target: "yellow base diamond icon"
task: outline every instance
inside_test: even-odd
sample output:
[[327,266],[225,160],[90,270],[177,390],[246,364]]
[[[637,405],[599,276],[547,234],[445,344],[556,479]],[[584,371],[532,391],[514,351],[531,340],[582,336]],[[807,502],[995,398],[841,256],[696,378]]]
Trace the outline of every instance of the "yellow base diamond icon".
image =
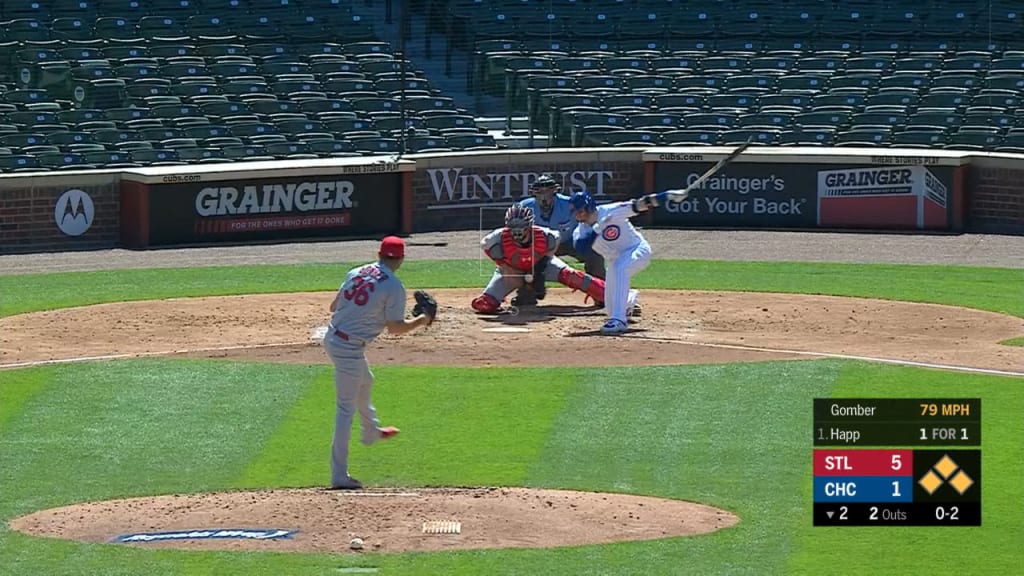
[[934,467],[941,475],[943,479],[948,479],[956,471],[959,466],[947,455],[944,455],[943,457]]
[[933,494],[942,484],[943,480],[930,469],[919,481],[919,485],[927,491],[929,495]]
[[948,483],[962,495],[973,485],[974,481],[961,469]]

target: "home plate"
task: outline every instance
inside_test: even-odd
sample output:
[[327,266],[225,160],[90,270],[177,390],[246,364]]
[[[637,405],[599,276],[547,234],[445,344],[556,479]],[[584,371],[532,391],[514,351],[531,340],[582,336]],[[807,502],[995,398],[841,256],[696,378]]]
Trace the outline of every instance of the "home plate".
[[509,326],[504,326],[500,327],[484,328],[481,330],[485,332],[510,333],[527,333],[533,331],[530,329],[525,327]]

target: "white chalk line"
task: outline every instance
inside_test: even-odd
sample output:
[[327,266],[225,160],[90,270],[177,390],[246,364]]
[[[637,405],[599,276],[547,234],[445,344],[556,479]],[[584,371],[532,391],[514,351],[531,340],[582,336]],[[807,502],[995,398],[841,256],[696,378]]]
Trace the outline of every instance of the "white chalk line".
[[311,344],[312,340],[278,343],[270,344],[256,344],[198,348],[176,350],[103,355],[56,359],[0,364],[0,369],[31,367],[60,364],[65,364],[96,361],[103,361],[183,354],[268,348],[304,345]]
[[[623,338],[664,342],[706,347],[814,357],[855,360],[936,369],[1002,376],[1024,377],[1024,372],[981,368],[967,366],[847,354],[784,349],[744,345],[698,342],[662,337],[622,335]],[[253,349],[306,345],[311,344],[310,339],[305,341],[268,344],[256,344],[186,349],[170,351],[104,355],[0,364],[0,370],[5,369],[20,368],[94,361],[105,361],[134,358]]]
[[743,345],[697,342],[671,338],[623,335],[619,337],[675,343],[697,346],[738,350],[829,358],[867,361],[917,367],[1004,376],[1024,377],[1024,372],[980,368],[965,366],[868,356],[834,353],[794,350]]

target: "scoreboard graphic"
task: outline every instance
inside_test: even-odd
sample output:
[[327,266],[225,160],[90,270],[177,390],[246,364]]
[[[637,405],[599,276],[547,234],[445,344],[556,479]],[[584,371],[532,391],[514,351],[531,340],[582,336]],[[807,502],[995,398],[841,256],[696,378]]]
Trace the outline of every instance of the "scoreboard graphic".
[[813,520],[815,526],[981,526],[981,399],[862,399],[814,399]]

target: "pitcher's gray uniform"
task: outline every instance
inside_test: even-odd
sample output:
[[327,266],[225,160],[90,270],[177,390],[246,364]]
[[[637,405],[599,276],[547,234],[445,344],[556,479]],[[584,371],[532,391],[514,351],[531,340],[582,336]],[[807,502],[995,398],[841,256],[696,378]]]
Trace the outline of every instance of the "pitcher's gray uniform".
[[337,401],[335,427],[332,445],[331,467],[332,487],[361,487],[349,476],[347,463],[351,430],[355,411],[360,415],[362,444],[369,445],[386,436],[394,429],[380,427],[375,409],[371,402],[371,391],[374,380],[365,355],[365,347],[385,329],[387,322],[403,322],[405,315],[406,290],[394,272],[380,261],[349,270],[335,300],[335,305],[324,341],[324,347],[335,368],[334,376]]

